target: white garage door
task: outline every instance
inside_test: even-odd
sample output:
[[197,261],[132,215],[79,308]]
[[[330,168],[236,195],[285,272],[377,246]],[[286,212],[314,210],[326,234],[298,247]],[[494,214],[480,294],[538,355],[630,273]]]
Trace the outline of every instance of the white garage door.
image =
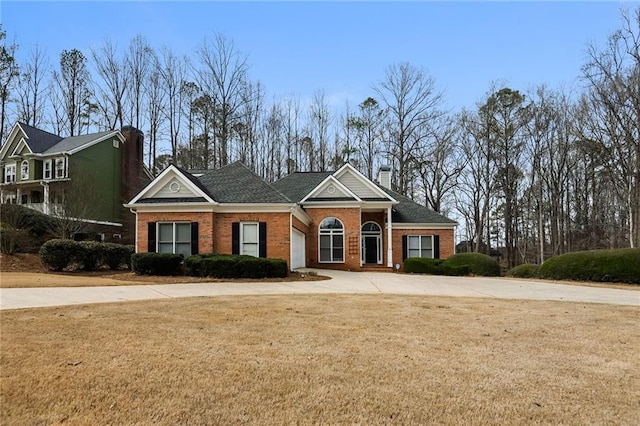
[[305,243],[305,234],[295,229],[292,229],[292,252],[291,269],[303,268],[306,266],[305,257],[306,250]]

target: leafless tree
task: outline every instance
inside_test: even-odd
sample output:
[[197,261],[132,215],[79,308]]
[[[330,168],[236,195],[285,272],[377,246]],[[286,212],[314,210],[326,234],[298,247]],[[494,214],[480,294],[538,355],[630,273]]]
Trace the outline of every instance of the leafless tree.
[[606,47],[601,49],[592,44],[588,49],[589,61],[583,68],[583,75],[588,84],[591,109],[593,119],[599,126],[599,132],[603,137],[599,142],[609,157],[605,159],[604,166],[608,168],[617,188],[624,195],[628,219],[628,240],[631,247],[640,246],[640,7],[632,12],[626,10],[622,12],[622,27],[608,38]]
[[6,132],[7,120],[7,108],[9,101],[11,90],[16,78],[19,78],[19,68],[15,56],[18,47],[15,42],[7,43],[7,35],[0,23],[0,103],[0,141],[3,141]]
[[94,79],[94,90],[96,102],[99,108],[102,113],[102,117],[100,121],[106,130],[123,127],[125,113],[124,108],[126,95],[130,84],[129,75],[126,69],[126,61],[118,51],[118,48],[108,37],[98,49],[91,49],[91,55],[98,79]]
[[184,91],[182,91],[183,83],[186,79],[187,75],[187,57],[178,57],[169,47],[162,47],[162,56],[159,69],[159,73],[161,77],[161,86],[164,90],[164,97],[166,100],[165,117],[168,122],[172,161],[177,165],[178,149],[180,138],[181,123],[183,114]]
[[82,52],[76,49],[70,50],[63,50],[60,56],[60,71],[54,71],[53,77],[55,89],[52,93],[54,94],[54,103],[58,103],[61,107],[61,114],[59,117],[62,121],[63,125],[69,136],[74,136],[81,133],[83,124],[82,120],[85,107],[89,101],[90,92],[88,86],[90,80],[90,76],[87,67],[87,62],[86,58]]
[[31,51],[29,60],[23,65],[20,77],[20,83],[17,88],[17,94],[18,100],[17,104],[18,116],[18,120],[32,126],[37,127],[43,124],[48,86],[45,85],[45,78],[50,72],[50,65],[46,53],[40,46],[36,44]]
[[308,124],[310,131],[309,136],[313,145],[312,151],[309,152],[310,156],[310,163],[311,170],[323,171],[327,170],[330,150],[328,139],[328,133],[330,125],[332,121],[328,105],[327,105],[324,92],[321,90],[314,91],[314,94],[309,109],[308,120]]
[[382,104],[388,111],[391,129],[389,135],[390,151],[388,155],[395,161],[395,171],[397,175],[397,188],[400,193],[409,194],[409,186],[414,171],[416,154],[422,145],[424,138],[428,136],[420,132],[442,113],[438,108],[442,99],[442,92],[437,89],[435,80],[424,71],[408,63],[390,65],[386,70],[384,79],[377,84],[374,88],[380,99]]
[[129,45],[128,53],[125,59],[127,76],[126,79],[129,83],[129,94],[128,99],[130,116],[128,118],[130,123],[139,129],[143,126],[142,120],[144,116],[143,112],[144,100],[143,98],[145,93],[144,86],[145,82],[148,77],[153,65],[153,52],[146,39],[140,35],[136,35],[131,41]]
[[217,122],[219,127],[216,132],[219,136],[219,148],[216,154],[221,166],[229,163],[229,146],[234,126],[237,121],[237,114],[242,104],[242,93],[247,77],[248,68],[246,55],[237,50],[233,42],[229,40],[221,34],[216,34],[213,39],[205,38],[201,45],[197,48],[197,54],[199,61],[198,68],[193,71],[196,81],[203,91],[214,100],[216,107]]

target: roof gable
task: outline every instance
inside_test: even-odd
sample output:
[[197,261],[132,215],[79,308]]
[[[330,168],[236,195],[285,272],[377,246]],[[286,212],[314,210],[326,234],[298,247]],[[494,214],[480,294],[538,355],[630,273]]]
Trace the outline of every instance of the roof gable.
[[0,158],[3,158],[12,153],[16,148],[16,146],[23,138],[31,153],[42,153],[63,139],[62,137],[36,128],[20,122],[15,123],[4,144],[0,150]]
[[25,139],[21,138],[19,142],[17,143],[15,148],[12,153],[11,156],[28,154],[32,153],[32,151],[26,143]]
[[159,202],[164,200],[179,201],[203,201],[215,203],[215,200],[211,196],[192,180],[189,174],[173,165],[169,165],[163,172],[131,200],[129,204],[134,204],[138,202]]
[[396,201],[375,184],[363,175],[354,167],[350,163],[346,163],[333,174],[341,183],[360,198],[364,199],[381,198],[389,199],[389,201]]
[[303,203],[309,201],[334,200],[347,200],[362,201],[358,196],[332,175],[329,175],[299,202]]
[[294,172],[271,184],[273,187],[293,201],[299,202],[309,194],[309,192],[315,188],[329,176],[332,172]]

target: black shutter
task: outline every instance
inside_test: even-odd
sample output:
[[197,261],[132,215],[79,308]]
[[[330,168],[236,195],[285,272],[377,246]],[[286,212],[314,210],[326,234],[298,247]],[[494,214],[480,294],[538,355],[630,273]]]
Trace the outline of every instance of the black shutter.
[[266,258],[267,256],[267,223],[265,222],[259,222],[259,257]]
[[232,254],[236,255],[240,253],[240,223],[238,222],[233,222],[232,225]]
[[156,222],[148,222],[148,252],[156,252]]
[[198,229],[199,229],[198,222],[192,222],[191,225],[191,254],[194,255],[199,253],[198,248],[198,238],[199,234]]
[[407,255],[407,237],[408,236],[404,235],[402,237],[402,255],[403,263],[405,259],[406,261]]
[[440,250],[439,235],[434,235],[433,238],[433,243],[434,257],[435,259],[439,259],[440,257]]

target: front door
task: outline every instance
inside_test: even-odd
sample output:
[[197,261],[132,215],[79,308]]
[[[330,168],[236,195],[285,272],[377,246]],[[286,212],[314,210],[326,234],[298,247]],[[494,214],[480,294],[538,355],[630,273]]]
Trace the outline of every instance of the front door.
[[379,237],[375,236],[364,236],[365,261],[366,264],[374,264],[378,263],[378,241]]

